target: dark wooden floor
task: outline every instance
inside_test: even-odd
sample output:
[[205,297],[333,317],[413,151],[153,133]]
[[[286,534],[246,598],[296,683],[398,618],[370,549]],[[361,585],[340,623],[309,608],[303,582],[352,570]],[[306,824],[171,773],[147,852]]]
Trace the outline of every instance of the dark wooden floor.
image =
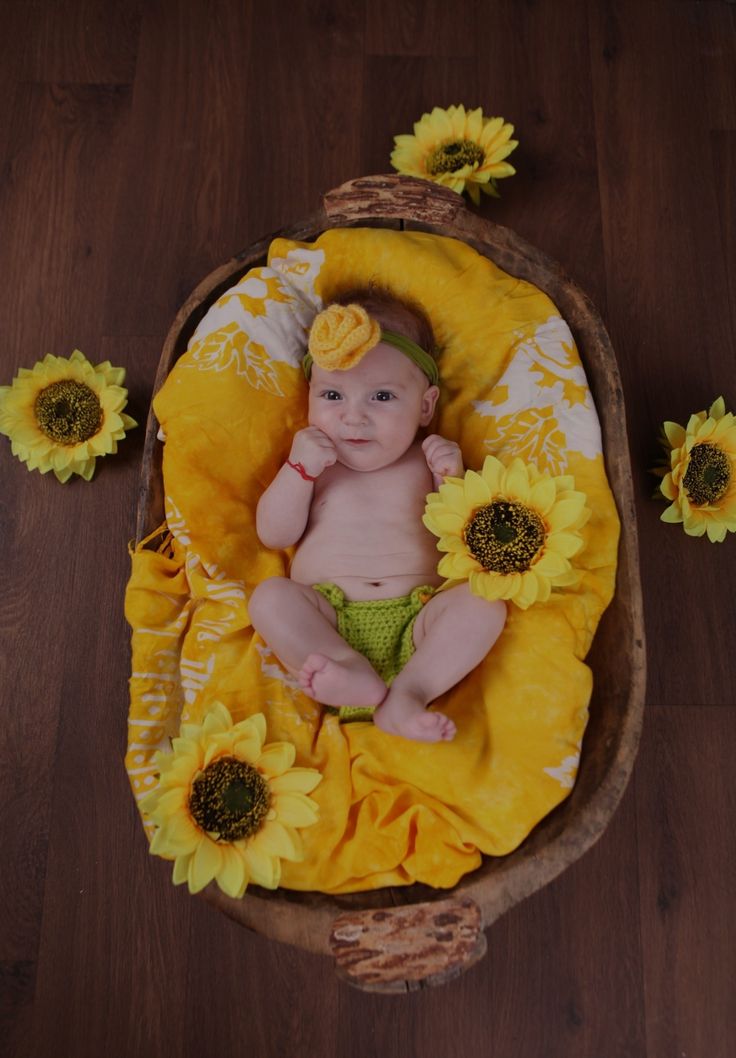
[[644,735],[633,781],[600,844],[560,878],[491,928],[487,959],[446,988],[393,999],[362,995],[337,983],[329,962],[252,936],[171,884],[160,864],[148,857],[122,766],[126,732],[128,636],[122,612],[142,441],[139,429],[89,485],[28,474],[0,443],[3,577],[0,598],[2,725],[0,732],[0,1052],[15,1056],[283,1056],[574,1058],[730,1058],[736,1051],[736,781],[736,537],[714,546],[658,522],[661,507],[650,500],[658,425],[665,417],[681,421],[720,394],[736,409],[736,6],[717,0],[486,0],[482,2],[304,0],[257,4],[244,0],[3,0],[0,4],[0,384],[48,352],[67,356],[74,348],[127,367],[133,414],[144,422],[162,340],[179,305],[202,276],[255,239],[312,212],[324,191],[355,175],[386,171],[393,137],[433,106],[461,102],[503,115],[518,127],[517,174],[483,210],[556,258],[595,300],[610,330],[624,380],[639,518],[650,671]]

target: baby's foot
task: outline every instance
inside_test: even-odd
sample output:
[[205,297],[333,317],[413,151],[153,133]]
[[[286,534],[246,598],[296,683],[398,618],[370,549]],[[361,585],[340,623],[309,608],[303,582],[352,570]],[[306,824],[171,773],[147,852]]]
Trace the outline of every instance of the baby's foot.
[[315,653],[308,656],[298,675],[299,683],[304,692],[317,701],[325,705],[377,706],[384,698],[387,690],[386,686],[367,660],[357,655],[353,658],[347,658],[338,662],[324,655]]
[[456,725],[450,718],[441,713],[427,711],[423,701],[409,694],[396,691],[392,689],[381,706],[374,713],[374,723],[382,730],[411,740],[427,742],[450,741],[456,736]]

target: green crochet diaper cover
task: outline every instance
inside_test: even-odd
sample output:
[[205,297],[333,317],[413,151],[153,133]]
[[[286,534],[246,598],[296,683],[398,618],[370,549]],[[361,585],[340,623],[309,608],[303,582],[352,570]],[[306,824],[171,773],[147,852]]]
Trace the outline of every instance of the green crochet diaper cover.
[[[314,589],[329,601],[335,609],[337,618],[337,630],[350,646],[367,658],[380,677],[389,685],[406,664],[414,652],[413,629],[416,617],[437,589],[427,585],[417,587],[408,595],[391,599],[348,601],[343,591],[334,583],[313,584]],[[339,714],[341,720],[371,720],[375,707],[353,706],[346,705],[336,709],[326,707],[330,712]]]

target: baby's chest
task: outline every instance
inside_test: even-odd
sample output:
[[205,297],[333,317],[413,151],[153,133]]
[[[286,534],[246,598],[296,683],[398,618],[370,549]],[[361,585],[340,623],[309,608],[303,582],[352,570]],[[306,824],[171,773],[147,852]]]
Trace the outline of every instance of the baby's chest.
[[431,488],[431,477],[416,468],[410,468],[402,473],[397,470],[392,473],[390,469],[375,473],[348,472],[335,474],[315,496],[312,508],[312,522],[338,523],[355,527],[371,534],[387,527],[406,528],[420,526],[428,492]]

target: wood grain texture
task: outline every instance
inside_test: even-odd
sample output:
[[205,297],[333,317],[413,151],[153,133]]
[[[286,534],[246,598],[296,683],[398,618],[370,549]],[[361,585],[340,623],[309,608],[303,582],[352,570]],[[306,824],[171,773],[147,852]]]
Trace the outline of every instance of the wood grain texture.
[[365,56],[363,100],[381,98],[381,107],[363,105],[363,135],[361,139],[361,173],[378,173],[390,171],[390,158],[396,134],[412,134],[414,124],[435,105],[444,107],[475,98],[478,92],[473,61],[440,55],[425,56],[389,54]]
[[736,844],[732,824],[736,811],[736,786],[729,777],[736,749],[736,730],[733,707],[672,706],[652,708],[642,752],[642,766],[637,776],[636,795],[639,812],[639,865],[644,997],[647,1007],[659,1013],[646,1024],[648,1053],[727,1054],[726,1041],[736,1042],[736,927],[732,881],[736,867]]
[[325,190],[361,173],[387,170],[392,139],[435,105],[462,102],[505,115],[519,132],[518,175],[501,185],[502,200],[483,202],[482,215],[509,226],[562,263],[599,307],[617,350],[628,411],[648,632],[650,710],[634,780],[600,843],[555,881],[506,913],[489,932],[487,958],[441,989],[396,997],[361,994],[336,980],[330,960],[267,941],[171,885],[164,865],[148,856],[123,775],[128,666],[127,632],[120,618],[144,431],[134,432],[92,482],[66,485],[25,471],[0,437],[0,717],[0,841],[0,1051],[12,1057],[199,1058],[203,1054],[403,1056],[498,1055],[522,1058],[731,1058],[736,1048],[733,1014],[733,840],[736,656],[733,651],[734,537],[715,547],[661,523],[646,469],[655,460],[658,423],[702,407],[721,391],[734,409],[735,325],[733,4],[689,0],[455,4],[451,26],[437,4],[429,9],[431,34],[413,26],[415,6],[401,7],[403,53],[376,30],[376,15],[360,0],[296,0],[288,9],[226,0],[154,0],[146,5],[6,1],[0,76],[0,385],[48,351],[67,354],[76,344],[95,360],[109,356],[128,368],[134,417],[144,423],[160,350],[175,313],[203,276],[246,246],[309,213]]
[[[696,641],[707,651],[708,664],[650,665],[649,696],[661,704],[734,704],[732,632],[719,618],[736,592],[736,566],[726,549],[686,537],[683,532],[663,533],[661,506],[651,502],[653,478],[648,469],[658,460],[657,428],[666,419],[682,422],[722,394],[731,408],[736,402],[736,376],[724,239],[718,197],[719,178],[714,165],[706,114],[705,78],[682,76],[682,57],[697,46],[697,3],[670,4],[663,19],[659,5],[610,4],[590,7],[590,33],[593,98],[595,106],[610,328],[626,391],[640,531],[647,558],[642,567],[649,634],[677,658],[693,657]],[[676,616],[704,600],[710,601],[702,616],[702,637]],[[676,584],[677,609],[655,602],[663,585]],[[658,62],[641,62],[642,42],[658,38]],[[687,194],[676,172],[683,176],[682,128],[688,124]]]
[[503,0],[479,6],[479,37],[485,42],[476,59],[476,84],[486,111],[502,115],[514,125],[519,145],[508,160],[518,171],[513,178],[499,181],[500,201],[494,203],[493,216],[500,224],[506,224],[560,262],[568,274],[583,287],[606,319],[606,292],[604,278],[595,115],[586,76],[590,66],[587,0],[566,0],[562,3],[519,3],[514,0]]
[[[365,8],[365,50],[368,55],[393,56],[425,56],[433,59],[450,56],[456,61],[475,57],[477,48],[477,9],[480,5],[476,2],[464,4],[461,18],[456,9],[440,0],[375,0]],[[443,102],[434,105],[448,105]]]

